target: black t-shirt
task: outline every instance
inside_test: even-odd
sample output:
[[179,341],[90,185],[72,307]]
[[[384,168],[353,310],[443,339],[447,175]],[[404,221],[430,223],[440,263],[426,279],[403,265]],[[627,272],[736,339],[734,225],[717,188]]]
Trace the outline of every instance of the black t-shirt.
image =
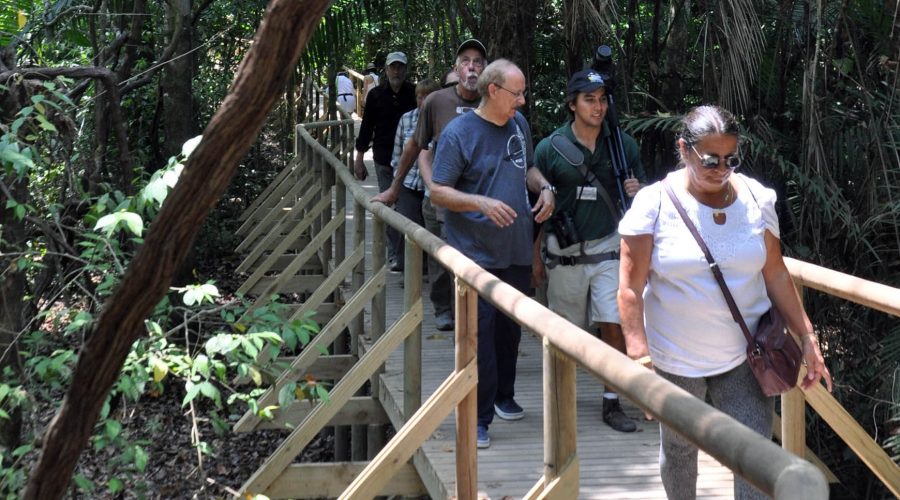
[[366,98],[365,109],[363,118],[355,145],[357,151],[366,151],[371,143],[375,162],[382,165],[390,165],[393,149],[396,129],[402,115],[416,107],[415,86],[407,81],[403,82],[399,91],[395,94],[389,84],[385,83],[373,89]]

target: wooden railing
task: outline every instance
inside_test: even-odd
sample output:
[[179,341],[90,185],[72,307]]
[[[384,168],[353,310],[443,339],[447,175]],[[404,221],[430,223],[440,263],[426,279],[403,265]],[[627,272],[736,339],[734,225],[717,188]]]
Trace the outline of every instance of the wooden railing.
[[[316,179],[323,191],[318,200],[334,199],[333,211],[314,211],[315,226],[328,234],[312,237],[333,275],[321,286],[334,290],[339,282],[350,280],[350,296],[342,298],[343,306],[259,402],[274,402],[282,386],[302,378],[313,365],[322,367],[320,349],[329,346],[346,326],[353,334],[352,353],[360,359],[333,387],[329,402],[299,413],[294,407],[277,410],[282,423],[288,413],[295,415],[293,432],[243,487],[240,493],[263,493],[271,497],[300,496],[304,489],[302,466],[292,461],[323,426],[354,421],[341,408],[367,403],[358,391],[367,382],[398,434],[374,456],[370,456],[379,445],[377,428],[354,429],[353,439],[369,440],[369,462],[354,454],[352,463],[341,465],[341,472],[355,477],[340,498],[368,498],[386,494],[407,495],[422,493],[422,486],[411,467],[424,471],[424,455],[419,448],[451,411],[456,410],[456,491],[445,491],[429,482],[431,497],[477,498],[476,405],[477,363],[475,355],[478,295],[542,339],[544,355],[544,474],[525,498],[576,498],[579,490],[579,461],[576,451],[575,370],[578,365],[699,446],[710,455],[774,498],[827,499],[829,490],[822,471],[796,455],[804,455],[803,400],[808,401],[895,493],[900,472],[881,449],[852,422],[837,402],[819,386],[805,392],[795,390],[783,397],[782,441],[790,453],[646,369],[492,275],[430,233],[382,204],[375,204],[351,176],[352,130],[347,120],[298,126],[295,165],[280,184]],[[421,267],[423,251],[454,274],[456,281],[455,369],[427,401],[421,402]],[[838,290],[826,287],[838,276],[815,266],[788,260],[797,283],[841,296],[896,315],[899,310],[897,289],[876,290],[879,285],[839,275],[852,282]],[[384,223],[405,234],[404,301],[401,317],[388,328],[386,319]],[[404,402],[394,401],[381,374],[384,360],[402,341],[404,345]],[[344,201],[348,190],[354,199],[351,254],[345,255]],[[243,432],[265,425],[258,416],[247,413],[234,428]],[[370,267],[366,270],[364,252],[367,237],[365,215],[372,214]],[[363,306],[370,305],[370,328],[364,329]],[[307,312],[316,305],[299,307]],[[278,206],[271,201],[259,206]]]
[[[900,498],[900,468],[849,414],[837,400],[821,386],[817,385],[807,390],[797,388],[782,396],[782,446],[800,456],[807,455],[805,443],[805,402],[809,404],[814,410],[885,485],[895,497]],[[786,263],[799,289],[806,287],[884,312],[895,317],[900,317],[900,290],[881,284],[865,280],[798,260],[786,258]]]

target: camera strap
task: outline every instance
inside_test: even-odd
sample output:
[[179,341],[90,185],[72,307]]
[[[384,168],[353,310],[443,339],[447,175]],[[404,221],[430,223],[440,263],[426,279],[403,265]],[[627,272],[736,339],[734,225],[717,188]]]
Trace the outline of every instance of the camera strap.
[[574,143],[562,134],[555,132],[550,137],[550,144],[558,154],[572,166],[576,167],[586,181],[596,188],[598,193],[605,203],[610,212],[616,220],[620,219],[622,215],[616,208],[608,192],[603,186],[594,173],[589,170],[584,161],[584,155]]

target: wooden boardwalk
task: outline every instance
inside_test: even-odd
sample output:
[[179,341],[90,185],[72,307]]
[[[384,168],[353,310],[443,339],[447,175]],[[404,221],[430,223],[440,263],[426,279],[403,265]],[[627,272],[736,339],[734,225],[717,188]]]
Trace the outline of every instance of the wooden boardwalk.
[[[638,431],[630,434],[616,432],[601,421],[601,383],[580,369],[578,379],[578,452],[581,466],[579,499],[642,499],[665,498],[658,470],[659,433],[657,422],[644,422],[641,410],[626,401],[622,403],[627,414],[638,420]],[[521,343],[516,388],[516,399],[526,412],[525,419],[510,423],[496,417],[489,431],[492,441],[491,447],[478,452],[478,486],[483,495],[492,499],[523,497],[541,476],[543,468],[542,361],[540,340],[525,332]],[[454,356],[454,333],[437,331],[433,324],[433,309],[428,297],[429,284],[425,283],[423,289],[424,321],[422,325],[423,402],[452,371]],[[455,491],[455,438],[454,419],[452,414],[422,447],[430,473],[422,478],[432,491],[441,491],[443,497],[451,497]],[[701,452],[698,494],[699,498],[732,498],[732,473]],[[387,322],[389,326],[400,314],[403,299],[402,273],[390,273],[387,280]],[[390,358],[386,368],[388,385],[394,401],[402,402],[402,348]],[[370,175],[362,185],[373,195],[378,191],[372,164],[367,160]],[[348,208],[352,209],[352,200],[348,200]]]

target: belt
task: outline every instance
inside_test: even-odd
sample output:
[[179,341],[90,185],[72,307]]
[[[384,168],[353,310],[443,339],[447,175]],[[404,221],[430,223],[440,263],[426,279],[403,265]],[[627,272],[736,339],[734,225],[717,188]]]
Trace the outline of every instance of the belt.
[[572,256],[560,256],[546,253],[546,264],[551,269],[557,265],[570,266],[588,264],[592,264],[612,260],[619,260],[620,256],[620,251],[613,251],[603,253]]

